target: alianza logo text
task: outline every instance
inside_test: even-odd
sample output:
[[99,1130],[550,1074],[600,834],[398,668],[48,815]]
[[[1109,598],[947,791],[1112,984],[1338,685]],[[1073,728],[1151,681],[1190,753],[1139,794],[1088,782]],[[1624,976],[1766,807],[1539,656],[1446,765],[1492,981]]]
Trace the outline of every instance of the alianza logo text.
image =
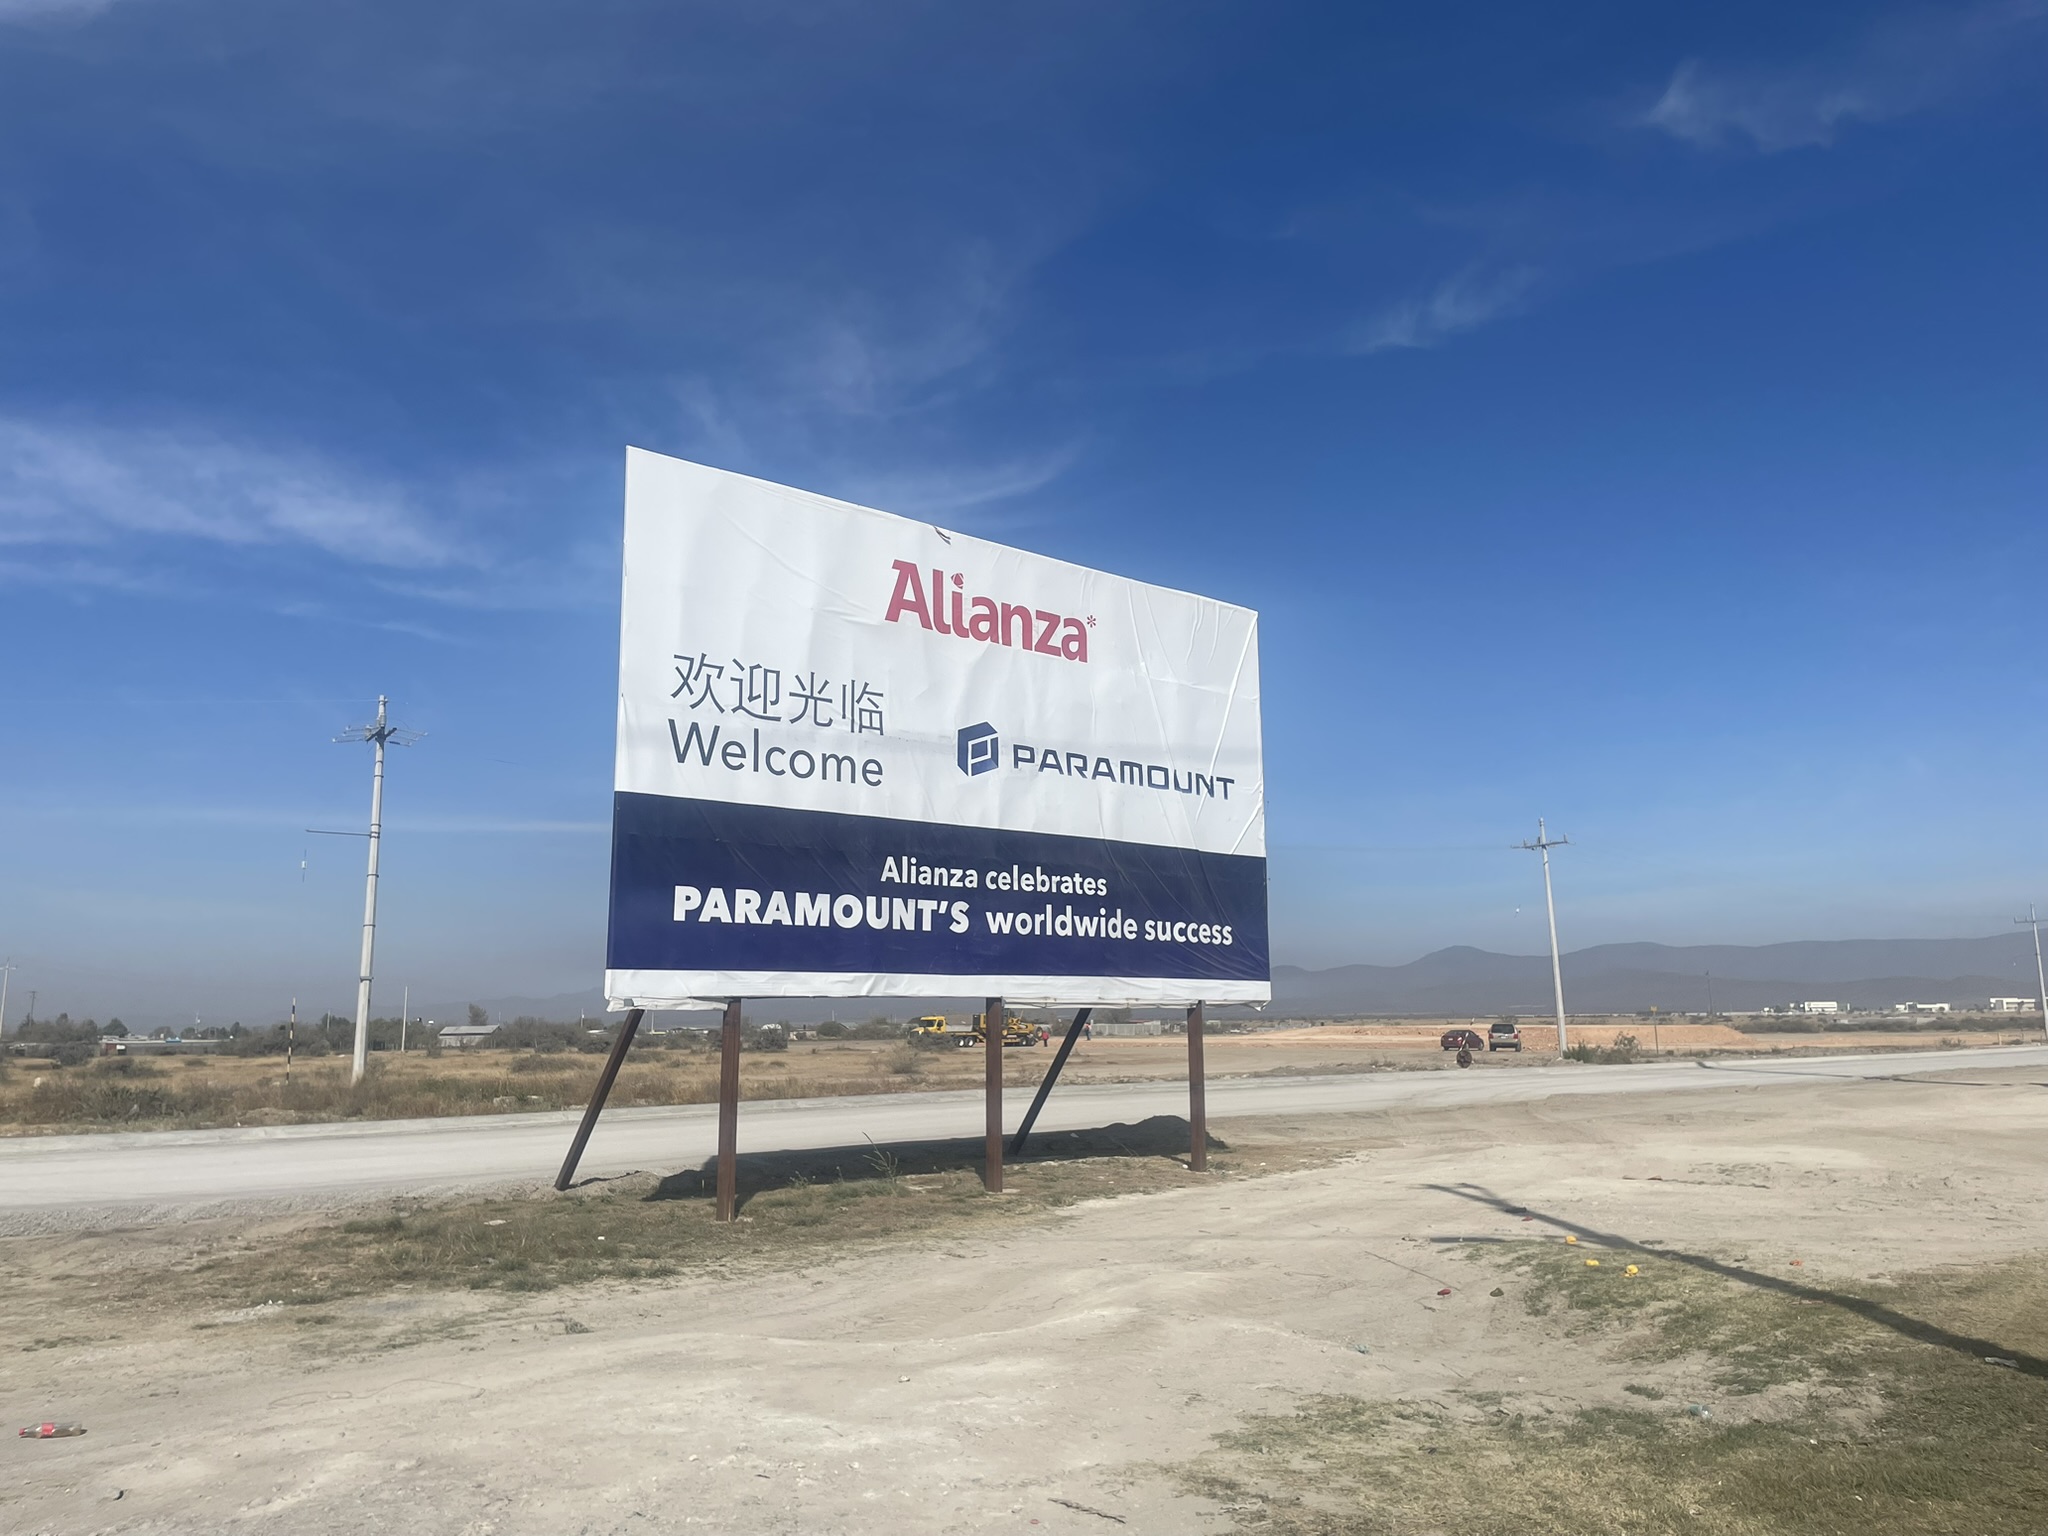
[[920,568],[911,561],[894,560],[895,585],[884,619],[894,624],[909,614],[925,629],[982,642],[1020,648],[1083,663],[1088,661],[1089,630],[1096,623],[1092,615],[1084,619],[965,592],[963,575],[952,572],[950,592],[945,571],[933,567],[928,594]]

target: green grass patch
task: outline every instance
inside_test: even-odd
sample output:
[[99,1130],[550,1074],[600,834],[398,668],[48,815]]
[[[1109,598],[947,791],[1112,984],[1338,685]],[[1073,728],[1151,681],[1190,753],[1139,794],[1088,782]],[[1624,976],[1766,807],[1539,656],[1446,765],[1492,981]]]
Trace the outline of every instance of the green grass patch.
[[[1916,1536],[1936,1532],[2033,1536],[2048,1509],[2048,1267],[2037,1259],[1911,1277],[1894,1284],[1841,1289],[1748,1272],[1727,1261],[1525,1243],[1484,1254],[1511,1271],[1507,1284],[1562,1335],[1601,1352],[1625,1381],[1631,1363],[1705,1358],[1717,1388],[1696,1404],[1639,1383],[1623,1384],[1615,1404],[1557,1416],[1517,1411],[1513,1396],[1467,1392],[1457,1408],[1341,1397],[1312,1398],[1293,1413],[1249,1419],[1178,1476],[1189,1489],[1217,1500],[1239,1530],[1286,1536],[1524,1536],[1554,1532],[1703,1533],[1707,1536]],[[1770,1388],[1801,1384],[1835,1389],[1772,1394]]]

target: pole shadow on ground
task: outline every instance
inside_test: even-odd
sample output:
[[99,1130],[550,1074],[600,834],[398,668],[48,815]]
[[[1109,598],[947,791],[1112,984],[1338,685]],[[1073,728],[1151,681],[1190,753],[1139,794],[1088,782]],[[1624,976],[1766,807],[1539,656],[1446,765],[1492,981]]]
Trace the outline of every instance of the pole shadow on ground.
[[[808,1150],[743,1153],[738,1157],[738,1208],[742,1210],[752,1197],[786,1188],[827,1183],[862,1183],[953,1172],[981,1172],[985,1143],[979,1136],[913,1141],[875,1142]],[[1071,1131],[1035,1132],[1025,1154],[1005,1159],[1012,1168],[1085,1159],[1167,1160],[1185,1166],[1189,1159],[1191,1129],[1186,1117],[1161,1115],[1135,1123]],[[653,1201],[713,1198],[716,1187],[716,1156],[695,1167],[668,1175],[644,1198]],[[1210,1133],[1205,1142],[1211,1152],[1229,1152],[1227,1143]]]
[[1868,1298],[1763,1273],[1705,1255],[1691,1253],[1662,1244],[1649,1245],[1618,1234],[1607,1233],[1507,1199],[1481,1186],[1432,1184],[1425,1187],[1519,1217],[1528,1217],[1588,1242],[1681,1264],[1737,1283],[1806,1302],[1831,1306],[1907,1338],[1981,1361],[1990,1356],[2009,1361],[2015,1370],[2048,1381],[2048,1361],[1988,1340],[1958,1334],[1923,1319],[1912,1317]]

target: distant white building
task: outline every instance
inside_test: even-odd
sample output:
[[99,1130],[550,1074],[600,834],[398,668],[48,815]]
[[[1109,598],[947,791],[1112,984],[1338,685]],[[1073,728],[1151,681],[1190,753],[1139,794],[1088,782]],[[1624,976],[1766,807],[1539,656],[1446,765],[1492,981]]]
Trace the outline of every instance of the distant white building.
[[2005,997],[1989,998],[1989,1009],[1993,1012],[2008,1012],[2015,1013],[2036,1011],[2037,1005],[2036,1000],[2031,998]]
[[472,1048],[486,1044],[499,1032],[500,1026],[496,1024],[460,1025],[445,1027],[438,1031],[438,1041],[443,1047]]
[[1795,1011],[1811,1014],[1828,1014],[1842,1012],[1841,1003],[1831,1000],[1797,1001],[1793,1006]]
[[1934,1014],[1944,1014],[1952,1011],[1952,1004],[1946,1003],[1899,1002],[1893,1005],[1892,1011],[1896,1013],[1913,1014],[1919,1013]]

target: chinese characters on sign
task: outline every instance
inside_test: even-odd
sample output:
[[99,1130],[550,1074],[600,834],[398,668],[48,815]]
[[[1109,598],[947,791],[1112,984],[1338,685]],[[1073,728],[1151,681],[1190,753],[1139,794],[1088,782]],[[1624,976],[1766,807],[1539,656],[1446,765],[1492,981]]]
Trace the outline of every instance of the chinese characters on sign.
[[712,661],[706,652],[694,656],[678,654],[673,657],[676,682],[670,698],[685,698],[692,712],[708,704],[718,714],[730,713],[764,721],[803,724],[826,729],[844,729],[853,734],[884,734],[883,693],[870,684],[850,680],[837,683],[818,672],[793,672],[786,687],[782,670],[736,660]]

